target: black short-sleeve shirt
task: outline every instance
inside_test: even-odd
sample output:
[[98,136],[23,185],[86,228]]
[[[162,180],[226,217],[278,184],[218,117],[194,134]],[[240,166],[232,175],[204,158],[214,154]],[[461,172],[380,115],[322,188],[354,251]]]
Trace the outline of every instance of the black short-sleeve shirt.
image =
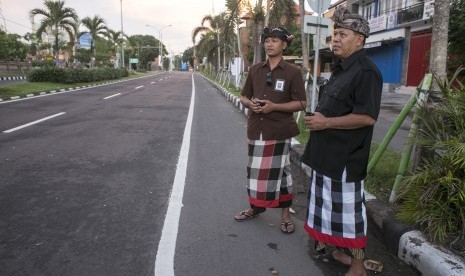
[[[382,77],[377,67],[366,55],[363,49],[354,53],[343,61],[339,59],[335,61],[333,72],[328,83],[321,88],[318,103],[316,110],[327,117],[337,117],[349,114],[367,114],[376,120],[379,114],[382,88]],[[373,126],[367,126],[362,128],[349,130],[329,129],[318,131],[312,131],[303,156],[302,161],[318,172],[337,180],[343,180],[342,175],[345,168],[347,174],[345,180],[351,182],[365,179],[373,130]]]
[[[262,100],[269,100],[274,103],[285,103],[293,101],[306,101],[305,87],[301,70],[297,67],[288,63],[281,59],[278,65],[271,71],[267,61],[262,62],[255,65],[250,68],[247,78],[241,92],[241,96],[244,96],[250,99],[255,98]],[[292,112],[285,112],[276,111],[266,114],[249,112],[247,128],[247,135],[249,139],[258,140],[262,134],[264,140],[281,140],[290,138],[299,134],[298,126],[294,119]]]

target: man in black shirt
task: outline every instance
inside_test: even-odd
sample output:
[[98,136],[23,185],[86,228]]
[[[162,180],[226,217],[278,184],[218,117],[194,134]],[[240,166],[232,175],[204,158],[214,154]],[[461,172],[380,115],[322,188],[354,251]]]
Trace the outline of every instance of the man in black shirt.
[[[318,104],[313,115],[305,117],[305,122],[311,133],[302,161],[312,167],[312,178],[309,191],[308,215],[305,229],[315,240],[316,258],[325,260],[328,256],[350,266],[350,269],[346,275],[367,275],[363,265],[367,226],[364,199],[364,183],[374,125],[379,113],[382,88],[382,76],[374,63],[368,59],[363,48],[365,41],[369,34],[368,22],[362,17],[356,14],[350,14],[345,7],[338,7],[333,17],[335,22],[332,46],[336,59],[330,80],[320,91]],[[326,245],[333,245],[337,249],[330,253],[325,252]]]

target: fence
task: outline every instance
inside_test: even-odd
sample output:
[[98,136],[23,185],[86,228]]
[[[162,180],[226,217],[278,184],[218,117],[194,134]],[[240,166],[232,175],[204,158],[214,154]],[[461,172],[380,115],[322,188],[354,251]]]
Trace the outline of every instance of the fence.
[[0,61],[0,74],[24,74],[28,72],[31,68],[31,64],[29,62],[9,61]]

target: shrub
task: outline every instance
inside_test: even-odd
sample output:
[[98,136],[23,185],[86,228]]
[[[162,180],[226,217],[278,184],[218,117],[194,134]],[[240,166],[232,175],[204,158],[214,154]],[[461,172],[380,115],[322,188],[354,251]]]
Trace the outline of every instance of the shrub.
[[465,237],[465,112],[465,88],[459,81],[457,87],[451,87],[450,83],[454,83],[456,76],[464,69],[459,69],[449,82],[441,87],[442,98],[439,103],[427,105],[418,109],[418,113],[422,126],[412,143],[425,149],[429,153],[422,157],[422,163],[416,171],[405,177],[399,190],[399,198],[403,200],[398,213],[399,219],[418,225],[433,241],[443,243],[448,235]]
[[27,77],[30,82],[49,82],[69,84],[74,83],[82,83],[106,80],[117,79],[128,76],[128,72],[124,69],[106,68],[87,69],[85,68],[55,68],[45,67],[38,69],[32,70]]

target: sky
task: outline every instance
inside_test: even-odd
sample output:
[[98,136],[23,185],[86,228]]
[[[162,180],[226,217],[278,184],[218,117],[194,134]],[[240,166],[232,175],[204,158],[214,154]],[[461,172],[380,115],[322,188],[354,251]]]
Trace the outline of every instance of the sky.
[[[140,34],[145,35],[152,35],[159,39],[159,33],[156,29],[162,28],[162,41],[166,47],[176,54],[181,53],[187,48],[192,46],[191,34],[195,27],[200,26],[201,20],[205,15],[212,14],[213,7],[216,14],[225,10],[224,0],[104,0],[64,0],[66,7],[75,9],[80,19],[97,15],[105,19],[108,27],[117,31],[121,31],[121,2],[123,13],[123,30],[125,34],[130,35]],[[6,25],[6,29],[8,33],[16,33],[22,35],[32,31],[30,20],[28,15],[29,11],[35,8],[45,8],[42,0],[0,0],[0,27]],[[145,26],[150,25],[154,27]]]
[[[186,49],[192,46],[191,34],[195,27],[200,26],[201,20],[205,15],[216,14],[225,10],[225,0],[64,0],[66,7],[74,8],[80,19],[97,15],[105,19],[108,27],[116,31],[121,31],[121,4],[122,2],[123,30],[126,35],[152,35],[159,39],[159,29],[162,29],[162,42],[169,50],[176,54],[182,53]],[[8,33],[16,33],[22,35],[33,31],[29,17],[29,11],[35,8],[45,8],[43,0],[0,0],[0,26],[5,27]],[[306,11],[311,9],[306,2]],[[255,4],[255,0],[251,0],[251,4]]]

